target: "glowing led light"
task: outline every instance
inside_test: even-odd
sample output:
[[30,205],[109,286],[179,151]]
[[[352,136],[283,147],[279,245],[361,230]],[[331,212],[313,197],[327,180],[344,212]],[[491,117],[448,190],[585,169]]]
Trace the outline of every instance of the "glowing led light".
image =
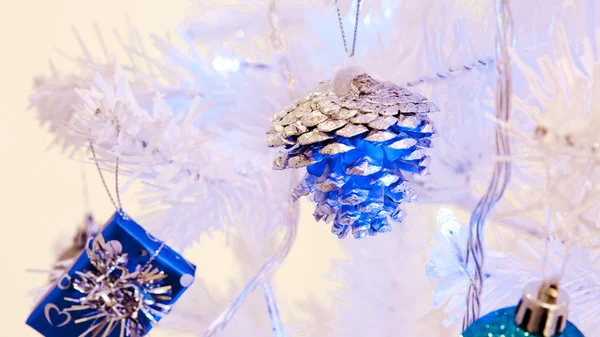
[[391,10],[388,8],[387,7],[384,11],[384,17],[386,18],[390,18],[391,16]]
[[228,58],[220,56],[216,56],[214,59],[212,64],[214,69],[220,72],[235,72],[239,70],[240,65],[240,61],[236,58],[230,57],[232,58]]
[[445,237],[449,240],[456,234],[460,231],[461,224],[460,223],[453,212],[447,208],[441,208],[437,214],[437,220],[440,231]]

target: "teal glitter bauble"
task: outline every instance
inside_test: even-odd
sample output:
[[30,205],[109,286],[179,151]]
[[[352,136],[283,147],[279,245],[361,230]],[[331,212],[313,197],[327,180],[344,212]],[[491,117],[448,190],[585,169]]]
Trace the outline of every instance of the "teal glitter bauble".
[[[461,337],[542,337],[542,336],[529,333],[521,329],[516,325],[515,320],[516,307],[510,307],[495,311],[479,319],[472,324],[462,333]],[[576,326],[569,322],[567,322],[565,329],[562,334],[555,336],[556,337],[584,337],[584,335],[578,330]]]

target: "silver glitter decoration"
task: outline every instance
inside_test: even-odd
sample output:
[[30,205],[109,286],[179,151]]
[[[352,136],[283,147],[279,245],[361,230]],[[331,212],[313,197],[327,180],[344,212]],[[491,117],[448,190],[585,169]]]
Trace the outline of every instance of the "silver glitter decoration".
[[416,140],[412,138],[406,138],[397,141],[389,145],[389,148],[399,150],[404,150],[409,149],[417,144]]
[[293,111],[293,113],[294,117],[298,119],[302,118],[310,114],[312,111],[310,102],[306,102],[301,104]]
[[343,109],[343,108],[329,115],[332,119],[338,120],[342,120],[347,121],[359,113],[358,110],[353,110]]
[[367,124],[373,121],[379,117],[378,113],[374,112],[370,112],[368,113],[363,113],[359,114],[350,120],[351,123],[358,124]]
[[329,132],[333,131],[342,127],[348,123],[348,121],[344,120],[339,120],[341,119],[335,120],[331,119],[317,125],[318,130],[324,132]]
[[396,134],[392,132],[382,131],[372,131],[366,138],[365,136],[365,140],[371,142],[384,142],[393,139],[397,136]]
[[355,149],[355,147],[346,145],[347,144],[339,143],[333,143],[323,147],[320,151],[320,153],[324,155],[334,155],[350,151],[351,150]]
[[392,116],[386,116],[388,117],[380,116],[374,120],[368,123],[368,127],[379,130],[385,130],[397,123],[398,119]]
[[362,134],[369,131],[370,130],[366,127],[362,125],[357,125],[349,123],[345,127],[340,130],[336,131],[336,135],[346,138],[350,138],[360,134]]
[[102,238],[86,246],[86,251],[92,266],[89,270],[78,271],[73,280],[73,288],[83,296],[77,298],[65,297],[66,301],[74,303],[67,311],[89,311],[89,313],[76,320],[76,324],[85,323],[90,324],[90,328],[82,336],[106,336],[113,335],[121,337],[145,335],[151,323],[155,323],[170,312],[172,306],[167,304],[171,299],[172,290],[170,285],[166,284],[167,274],[150,264],[136,266],[134,270],[128,267],[129,261],[128,255],[123,253],[104,243]]
[[312,111],[307,115],[303,117],[302,116],[301,122],[304,126],[308,127],[312,127],[316,126],[320,123],[325,121],[329,118],[328,117],[319,111]]
[[306,126],[305,126],[301,123],[297,121],[297,122],[291,124],[285,127],[282,133],[282,137],[284,138],[288,138],[292,136],[296,136],[300,135],[304,133],[308,130]]
[[314,157],[308,154],[298,154],[297,156],[291,157],[289,159],[287,163],[288,166],[292,168],[296,168],[305,167],[312,164],[316,163],[317,161]]
[[352,79],[349,91],[341,97],[337,97],[330,81],[321,82],[315,89],[274,116],[272,124],[267,133],[269,147],[283,147],[286,152],[274,160],[274,169],[307,167],[307,174],[292,194],[294,199],[312,194],[312,198],[317,204],[314,214],[315,219],[332,223],[332,232],[341,239],[351,232],[356,239],[391,230],[390,220],[401,221],[405,215],[399,207],[401,202],[409,202],[417,197],[402,174],[427,174],[430,159],[424,152],[431,144],[430,138],[435,135],[435,129],[427,114],[439,110],[435,105],[427,101],[425,97],[391,83],[378,81],[363,73]]
[[268,138],[267,142],[269,147],[276,147],[286,145],[293,145],[293,142],[289,141],[285,138],[282,136],[278,134],[272,134],[268,136]]
[[365,157],[360,160],[349,167],[345,172],[350,175],[367,176],[371,175],[381,170],[382,166],[377,166],[379,165],[373,163],[368,157]]
[[267,130],[267,134],[274,134],[283,132],[284,128],[282,125],[276,124],[272,124],[268,131]]
[[319,142],[333,138],[329,135],[318,131],[312,131],[301,135],[298,139],[298,143],[302,145],[307,145]]

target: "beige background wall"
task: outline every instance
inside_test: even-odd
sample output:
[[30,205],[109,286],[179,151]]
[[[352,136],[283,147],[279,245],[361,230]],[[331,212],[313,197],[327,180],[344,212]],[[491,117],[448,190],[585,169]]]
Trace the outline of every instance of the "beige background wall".
[[[35,111],[27,109],[34,74],[48,73],[48,59],[52,58],[59,69],[70,71],[74,64],[57,54],[54,48],[62,49],[71,55],[82,55],[71,28],[75,25],[87,42],[92,54],[100,55],[92,23],[96,20],[105,34],[109,50],[118,46],[112,35],[112,27],[125,32],[126,26],[125,12],[146,39],[151,32],[163,34],[182,19],[191,3],[187,1],[111,0],[97,1],[65,0],[27,0],[3,4],[0,14],[0,179],[0,204],[2,232],[0,250],[1,268],[0,287],[2,336],[27,337],[39,335],[24,324],[33,304],[28,292],[46,281],[46,275],[25,272],[27,268],[45,269],[53,262],[57,238],[71,239],[72,232],[83,217],[80,165],[55,149],[47,149],[52,140],[52,135],[38,124]],[[325,229],[315,224],[305,213],[297,244],[275,281],[281,300],[281,309],[285,312],[295,297],[300,296],[310,289],[318,297],[324,298],[336,285],[321,278],[330,268],[329,257],[343,257],[336,240],[332,235],[312,235]],[[204,241],[193,250],[191,258],[199,265],[198,273],[221,276],[230,274],[219,261],[207,258],[203,252],[223,244],[222,240]],[[94,212],[101,222],[110,216],[112,207],[93,168],[88,167],[88,183]],[[124,196],[131,215],[138,211],[130,196]],[[155,331],[153,337],[185,336]],[[317,254],[327,257],[317,259]]]

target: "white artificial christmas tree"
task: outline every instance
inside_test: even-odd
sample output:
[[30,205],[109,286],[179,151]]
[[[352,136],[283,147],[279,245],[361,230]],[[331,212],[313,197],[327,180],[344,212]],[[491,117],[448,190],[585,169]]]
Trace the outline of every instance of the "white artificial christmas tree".
[[[469,230],[445,208],[435,220],[441,206],[471,213],[485,192],[495,163],[510,161],[513,168],[509,187],[488,219],[481,315],[517,302],[526,283],[562,271],[563,288],[571,295],[571,320],[589,336],[600,335],[600,327],[596,321],[598,299],[598,158],[599,146],[595,103],[598,77],[598,9],[593,1],[510,1],[516,43],[508,46],[512,63],[512,116],[508,122],[496,120],[496,1],[433,0],[405,2],[387,0],[339,1],[200,1],[173,38],[153,38],[162,57],[150,58],[141,45],[125,46],[137,63],[124,60],[80,62],[73,74],[53,69],[51,76],[38,76],[31,99],[40,119],[54,133],[57,146],[89,156],[88,143],[94,143],[101,167],[110,171],[118,157],[127,190],[134,183],[143,187],[138,199],[145,211],[146,227],[178,249],[187,249],[204,234],[219,233],[227,238],[243,280],[227,287],[226,294],[213,294],[209,286],[199,280],[160,326],[202,335],[231,304],[247,279],[259,280],[239,309],[216,332],[225,336],[369,336],[380,337],[408,335],[443,336],[457,334],[466,311],[467,295],[474,269],[466,262]],[[419,196],[417,205],[411,205],[403,222],[394,224],[393,231],[360,241],[340,243],[347,256],[328,277],[344,286],[330,294],[333,306],[306,296],[292,305],[301,315],[282,312],[285,331],[271,328],[279,323],[277,314],[269,316],[262,293],[264,284],[285,258],[295,238],[298,206],[291,201],[291,191],[299,176],[291,171],[272,171],[271,162],[278,154],[267,148],[265,135],[273,115],[322,81],[332,79],[339,69],[356,66],[383,81],[390,81],[428,98],[441,109],[431,117],[439,136],[432,141],[430,175],[406,177]],[[344,52],[336,10],[337,5],[348,37],[357,17],[355,10],[359,4],[356,56],[348,58]],[[510,137],[512,156],[496,156],[494,132],[498,124]],[[324,236],[328,226],[319,226]]]

